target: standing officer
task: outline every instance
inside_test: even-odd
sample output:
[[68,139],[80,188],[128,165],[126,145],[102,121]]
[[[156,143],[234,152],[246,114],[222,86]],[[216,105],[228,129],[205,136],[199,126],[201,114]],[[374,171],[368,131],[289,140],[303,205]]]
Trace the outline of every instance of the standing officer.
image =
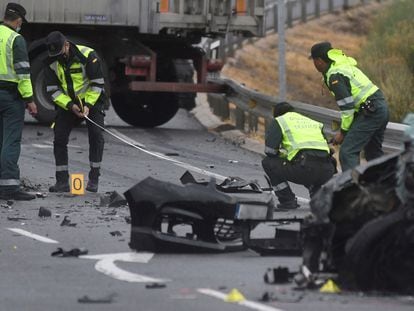
[[32,98],[33,94],[30,76],[30,67],[25,40],[19,33],[23,22],[27,22],[25,18],[26,11],[21,5],[14,3],[8,3],[5,11],[3,24],[0,25],[0,150],[1,154],[0,159],[0,199],[27,200],[31,200],[36,197],[20,189],[20,173],[18,163],[20,153],[22,132],[24,124],[25,106],[31,115],[35,115],[38,112]]
[[[77,125],[87,116],[102,127],[104,126],[104,103],[105,99],[104,86],[104,80],[100,60],[94,50],[88,47],[74,44],[68,41],[62,33],[55,31],[49,34],[46,39],[50,62],[46,70],[46,78],[47,90],[57,106],[57,113],[54,131],[54,153],[56,165],[56,184],[50,187],[49,192],[69,192],[68,154],[67,145],[72,128]],[[86,190],[92,192],[97,192],[104,145],[104,140],[102,130],[87,120],[89,144],[89,156],[90,166],[89,177]]]
[[366,158],[368,161],[383,155],[382,144],[384,138],[384,134],[389,118],[387,103],[381,90],[369,80],[369,79],[361,70],[356,67],[357,63],[355,59],[346,56],[341,50],[333,49],[329,42],[321,42],[312,46],[310,58],[312,58],[316,69],[322,73],[325,83],[334,96],[337,104],[341,112],[341,130],[334,136],[334,144],[341,144],[339,155],[342,171],[351,169],[359,164],[361,150],[364,149]]
[[332,177],[335,172],[335,167],[332,160],[329,147],[322,131],[322,124],[298,113],[294,112],[294,108],[287,102],[282,102],[274,105],[274,114],[275,120],[269,126],[266,132],[265,141],[265,149],[266,157],[262,160],[262,165],[265,172],[269,177],[276,195],[280,203],[277,207],[283,209],[294,209],[299,207],[296,197],[289,186],[288,181],[298,184],[303,185],[308,189],[311,196],[327,181]]

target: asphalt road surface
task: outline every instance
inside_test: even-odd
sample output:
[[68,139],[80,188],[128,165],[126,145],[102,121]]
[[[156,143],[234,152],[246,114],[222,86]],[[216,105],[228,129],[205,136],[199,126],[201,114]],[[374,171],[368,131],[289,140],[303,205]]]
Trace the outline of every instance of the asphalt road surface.
[[[48,187],[54,183],[53,132],[48,128],[29,121],[25,126],[20,164],[23,182],[35,192],[46,193],[47,197],[28,202],[0,202],[0,311],[49,310],[206,310],[377,310],[413,310],[414,302],[413,297],[386,297],[357,293],[323,294],[316,291],[296,291],[291,284],[277,286],[264,284],[263,276],[267,268],[281,266],[287,267],[292,271],[296,271],[300,263],[300,257],[262,257],[251,251],[220,254],[162,254],[134,253],[129,247],[130,227],[125,218],[130,215],[127,207],[110,208],[100,205],[101,198],[107,192],[116,191],[121,194],[148,176],[179,184],[179,177],[188,169],[201,169],[222,176],[238,176],[248,180],[258,180],[261,184],[266,185],[260,165],[261,156],[222,138],[214,132],[209,132],[189,113],[182,111],[171,121],[158,129],[138,129],[129,127],[109,111],[107,119],[108,129],[127,137],[131,143],[145,145],[146,150],[162,154],[186,164],[180,166],[129,146],[107,134],[99,193],[76,196],[47,193]],[[72,132],[69,151],[71,173],[87,174],[89,168],[87,135],[86,128],[80,127]],[[67,250],[75,248],[87,248],[89,257],[52,257],[51,253],[60,248]],[[227,295],[234,287],[247,299],[239,303],[225,302]],[[52,217],[40,218],[38,213],[40,207],[45,207],[52,211]],[[265,292],[271,292],[277,299],[271,302],[259,301]],[[146,288],[147,284],[166,281],[164,288]],[[295,191],[302,197],[306,198],[306,191],[300,187],[294,187]],[[65,216],[75,226],[60,226]],[[305,203],[297,213],[302,215],[309,210]],[[202,174],[195,173],[196,178],[210,178]]]

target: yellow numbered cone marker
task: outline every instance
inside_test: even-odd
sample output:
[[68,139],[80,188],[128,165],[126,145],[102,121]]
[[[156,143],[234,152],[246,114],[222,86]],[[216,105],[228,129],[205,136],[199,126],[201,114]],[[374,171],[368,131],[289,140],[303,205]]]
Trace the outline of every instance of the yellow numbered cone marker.
[[71,193],[75,195],[83,195],[85,194],[84,179],[84,174],[71,174]]
[[245,301],[246,299],[240,291],[234,288],[230,291],[225,300],[225,301],[230,302],[238,302]]
[[330,279],[328,279],[325,284],[321,287],[319,291],[322,293],[339,293],[341,292],[340,288],[336,285],[334,281]]

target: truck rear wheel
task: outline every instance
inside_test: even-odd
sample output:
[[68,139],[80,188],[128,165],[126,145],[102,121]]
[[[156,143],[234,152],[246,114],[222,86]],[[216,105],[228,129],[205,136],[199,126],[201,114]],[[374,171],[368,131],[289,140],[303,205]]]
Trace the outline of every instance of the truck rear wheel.
[[111,101],[115,111],[122,120],[131,125],[138,127],[155,127],[163,124],[169,121],[177,112],[179,108],[179,103],[176,94],[165,92],[139,92],[128,91],[122,92],[113,93],[111,97]]
[[44,62],[48,56],[46,52],[40,54],[32,61],[31,66],[31,75],[34,94],[34,100],[37,106],[38,113],[35,117],[40,123],[45,124],[50,124],[54,121],[56,113],[54,103],[50,96],[46,91]]

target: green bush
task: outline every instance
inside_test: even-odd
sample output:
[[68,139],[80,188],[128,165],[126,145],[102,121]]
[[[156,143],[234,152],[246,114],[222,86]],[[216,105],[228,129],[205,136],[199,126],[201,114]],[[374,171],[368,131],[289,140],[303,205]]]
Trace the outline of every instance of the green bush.
[[394,0],[390,6],[386,9],[376,18],[372,29],[362,50],[359,60],[361,67],[372,80],[381,88],[385,95],[390,106],[391,116],[391,121],[400,122],[408,112],[414,111],[414,20],[413,16],[414,8],[414,1],[410,0]]

